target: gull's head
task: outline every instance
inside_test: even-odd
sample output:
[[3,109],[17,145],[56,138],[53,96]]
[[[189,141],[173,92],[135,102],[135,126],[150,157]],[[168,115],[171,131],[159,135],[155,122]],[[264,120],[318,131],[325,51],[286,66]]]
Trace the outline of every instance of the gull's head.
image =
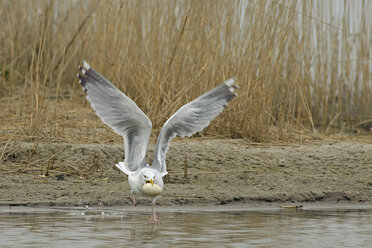
[[153,185],[156,178],[156,174],[153,171],[149,170],[147,171],[146,171],[142,174],[143,184],[150,183]]

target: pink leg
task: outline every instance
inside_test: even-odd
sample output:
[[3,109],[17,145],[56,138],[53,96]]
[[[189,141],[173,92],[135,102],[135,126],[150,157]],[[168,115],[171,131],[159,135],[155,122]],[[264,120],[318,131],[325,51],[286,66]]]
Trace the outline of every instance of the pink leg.
[[134,206],[138,205],[137,204],[136,199],[134,194],[131,194],[131,199],[133,203]]
[[150,218],[149,221],[155,223],[155,224],[159,224],[160,222],[160,221],[157,217],[156,212],[155,214],[155,210],[154,208],[155,202],[153,202],[152,205],[152,209],[153,217]]

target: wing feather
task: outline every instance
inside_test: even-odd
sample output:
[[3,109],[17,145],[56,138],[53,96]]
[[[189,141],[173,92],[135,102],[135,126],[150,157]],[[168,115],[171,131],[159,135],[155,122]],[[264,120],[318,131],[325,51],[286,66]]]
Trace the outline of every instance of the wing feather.
[[82,74],[78,74],[79,82],[83,87],[83,89],[86,93],[86,97],[91,104],[91,107],[95,110],[97,115],[103,122],[109,126],[118,134],[123,136],[124,141],[125,155],[124,163],[116,166],[128,175],[138,169],[143,167],[146,163],[146,153],[148,142],[151,132],[152,126],[151,122],[148,118],[129,97],[119,90],[108,80],[92,68],[83,60],[83,67],[78,66]]
[[153,166],[155,168],[161,172],[163,176],[167,174],[166,165],[166,154],[169,148],[172,139],[177,136],[183,137],[192,135],[202,130],[209,125],[211,121],[221,113],[226,106],[228,102],[238,95],[234,91],[239,87],[234,84],[236,79],[232,78],[224,83],[209,91],[194,100],[183,106],[166,122],[162,128],[156,143]]

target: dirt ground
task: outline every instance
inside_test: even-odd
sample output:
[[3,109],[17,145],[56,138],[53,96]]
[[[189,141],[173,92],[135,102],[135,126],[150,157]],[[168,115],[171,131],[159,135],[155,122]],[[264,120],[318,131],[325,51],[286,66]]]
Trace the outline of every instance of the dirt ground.
[[[365,142],[313,141],[303,145],[274,145],[252,144],[244,140],[212,139],[177,139],[173,141],[167,157],[169,173],[166,179],[164,195],[158,200],[158,204],[164,206],[186,205],[193,206],[209,204],[214,205],[293,202],[360,203],[372,203],[372,145]],[[122,145],[78,144],[40,144],[19,142],[0,145],[0,154],[2,158],[0,165],[0,206],[83,206],[87,205],[92,206],[121,206],[132,205],[129,197],[130,191],[126,175],[114,167],[115,162],[123,159],[124,150]],[[141,205],[148,205],[150,200],[140,197],[137,202]],[[154,142],[151,142],[148,153],[149,161],[152,157]],[[187,167],[187,179],[185,179],[185,167]]]

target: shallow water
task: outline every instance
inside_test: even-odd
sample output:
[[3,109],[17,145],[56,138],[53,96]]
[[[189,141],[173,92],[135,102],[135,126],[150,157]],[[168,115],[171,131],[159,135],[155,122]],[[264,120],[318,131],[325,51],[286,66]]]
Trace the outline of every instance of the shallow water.
[[151,209],[145,208],[134,211],[126,211],[122,209],[71,209],[7,208],[3,207],[0,211],[0,247],[112,247],[117,246],[126,248],[128,244],[133,247],[245,247],[249,246],[264,247],[371,247],[372,241],[372,209],[331,209],[333,208],[292,210],[276,208],[268,209],[237,209],[185,208],[180,210],[176,208],[160,208],[158,214],[162,221],[159,225],[147,222]]

